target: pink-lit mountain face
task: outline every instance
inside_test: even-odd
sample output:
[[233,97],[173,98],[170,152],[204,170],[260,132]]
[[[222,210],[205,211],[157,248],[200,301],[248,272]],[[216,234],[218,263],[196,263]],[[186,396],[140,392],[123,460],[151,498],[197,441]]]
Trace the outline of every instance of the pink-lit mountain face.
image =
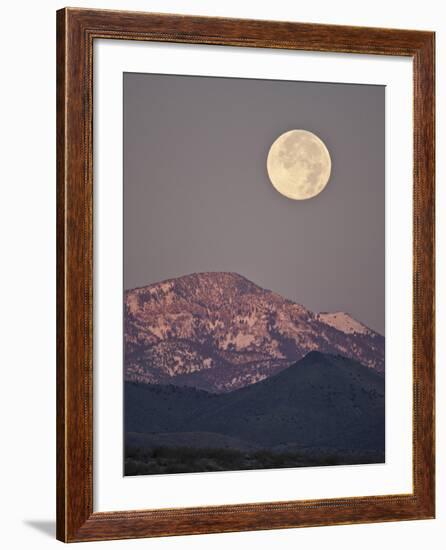
[[125,380],[137,382],[190,386],[218,393],[230,391],[252,384],[269,377],[286,368],[313,350],[351,358],[380,373],[384,373],[384,337],[363,325],[344,312],[317,314],[271,291],[262,288],[236,273],[198,273],[127,291],[124,297]]

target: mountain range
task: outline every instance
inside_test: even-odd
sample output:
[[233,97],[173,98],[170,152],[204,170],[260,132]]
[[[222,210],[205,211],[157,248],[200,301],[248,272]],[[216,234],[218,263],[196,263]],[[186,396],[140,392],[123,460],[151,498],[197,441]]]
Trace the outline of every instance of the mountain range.
[[312,351],[352,359],[376,374],[384,374],[384,337],[343,312],[315,313],[303,306],[285,298],[274,292],[260,287],[239,274],[222,272],[197,273],[126,291],[124,297],[124,311],[125,381],[149,384],[185,386],[213,393],[233,392],[268,379],[296,363]]

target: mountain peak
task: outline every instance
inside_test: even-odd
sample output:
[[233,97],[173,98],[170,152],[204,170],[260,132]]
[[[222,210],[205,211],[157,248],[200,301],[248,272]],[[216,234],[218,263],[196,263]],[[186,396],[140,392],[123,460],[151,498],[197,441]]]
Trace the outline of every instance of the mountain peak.
[[238,285],[247,285],[253,289],[262,289],[245,277],[235,272],[197,272],[178,277],[168,279],[147,285],[127,290],[126,293],[132,293],[136,292],[140,293],[148,291],[154,292],[160,289],[166,291],[170,290],[175,287],[179,287],[187,285],[194,287],[205,285],[217,285],[223,287]]
[[339,311],[334,313],[322,312],[317,315],[318,320],[319,320],[346,334],[369,334],[373,332],[365,325],[359,322],[346,312]]
[[308,353],[305,356],[302,360],[303,361],[307,360],[311,361],[320,360],[326,360],[328,356],[329,355],[316,350],[313,350]]

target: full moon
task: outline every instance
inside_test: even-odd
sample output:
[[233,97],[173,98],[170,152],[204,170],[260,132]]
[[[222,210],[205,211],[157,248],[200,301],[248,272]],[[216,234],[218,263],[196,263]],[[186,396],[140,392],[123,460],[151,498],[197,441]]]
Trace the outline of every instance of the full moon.
[[273,143],[270,148],[267,159],[267,172],[273,186],[281,194],[293,200],[303,200],[312,198],[321,193],[329,181],[331,170],[331,159],[327,148],[321,139],[311,132],[300,129],[294,129],[281,134]]

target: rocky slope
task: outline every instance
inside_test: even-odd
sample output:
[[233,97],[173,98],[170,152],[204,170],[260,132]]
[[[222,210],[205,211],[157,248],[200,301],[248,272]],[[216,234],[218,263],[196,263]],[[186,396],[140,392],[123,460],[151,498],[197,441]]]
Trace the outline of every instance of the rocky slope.
[[231,391],[257,382],[278,373],[313,350],[352,358],[382,374],[384,370],[384,338],[342,312],[317,314],[271,291],[263,289],[236,273],[198,273],[127,291],[124,296],[125,380],[155,384],[170,384],[194,387],[217,393]]

